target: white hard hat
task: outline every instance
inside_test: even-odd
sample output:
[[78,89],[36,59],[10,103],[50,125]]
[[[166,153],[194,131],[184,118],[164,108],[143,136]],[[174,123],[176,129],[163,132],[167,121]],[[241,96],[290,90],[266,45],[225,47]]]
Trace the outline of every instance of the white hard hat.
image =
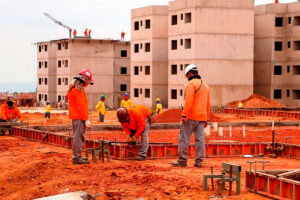
[[197,70],[197,67],[193,64],[188,65],[185,69],[185,75],[187,75],[189,71],[193,69]]

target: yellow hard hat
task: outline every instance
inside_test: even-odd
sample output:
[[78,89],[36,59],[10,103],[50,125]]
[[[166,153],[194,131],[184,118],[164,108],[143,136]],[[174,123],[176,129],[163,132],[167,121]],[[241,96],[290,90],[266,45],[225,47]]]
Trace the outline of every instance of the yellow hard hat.
[[160,101],[160,98],[156,98],[156,101]]

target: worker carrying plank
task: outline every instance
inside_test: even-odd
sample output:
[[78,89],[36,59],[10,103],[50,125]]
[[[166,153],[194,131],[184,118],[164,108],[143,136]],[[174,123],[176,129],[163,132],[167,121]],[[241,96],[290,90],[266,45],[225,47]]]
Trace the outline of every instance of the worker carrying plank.
[[[20,111],[15,104],[16,101],[15,100],[13,96],[8,96],[6,100],[2,106],[1,105],[0,114],[0,122],[9,122],[16,123],[24,121],[22,115]],[[1,129],[0,135],[5,135],[5,130]],[[9,130],[9,135],[11,135],[11,130]]]
[[86,87],[90,84],[93,85],[92,75],[89,70],[82,70],[78,76],[74,77],[75,81],[74,84],[71,84],[66,96],[69,103],[69,118],[72,119],[73,137],[73,157],[72,155],[73,164],[89,164],[89,162],[86,158],[82,158],[81,152],[84,145],[85,137],[85,128],[90,125],[89,118],[89,113],[88,102],[84,87]]
[[124,107],[124,108],[128,109],[132,107],[132,102],[129,98],[129,95],[126,91],[124,94],[123,100],[121,102],[120,107]]
[[128,139],[128,141],[133,142],[135,142],[137,138],[141,137],[141,141],[140,148],[137,158],[136,156],[136,160],[141,161],[145,160],[146,158],[149,145],[148,135],[150,127],[150,118],[152,114],[152,110],[146,107],[139,105],[137,105],[128,109],[127,109],[123,107],[118,109],[117,112],[117,117],[122,126],[123,129],[127,135]]
[[162,105],[160,101],[160,98],[156,98],[156,114],[160,114],[163,113],[162,109]]
[[104,102],[105,100],[105,95],[101,95],[101,99],[100,100],[96,106],[96,109],[99,113],[99,120],[100,122],[104,122],[104,118],[106,110]]
[[201,78],[198,74],[197,66],[191,64],[186,67],[185,71],[185,75],[188,80],[185,90],[185,100],[184,109],[182,114],[181,125],[181,129],[179,134],[178,149],[178,158],[177,162],[171,162],[171,165],[181,167],[187,166],[188,155],[188,151],[191,135],[193,131],[195,138],[195,152],[196,154],[194,167],[202,167],[202,163],[204,158],[205,148],[204,133],[204,129],[207,125],[210,113],[210,90],[208,86]]

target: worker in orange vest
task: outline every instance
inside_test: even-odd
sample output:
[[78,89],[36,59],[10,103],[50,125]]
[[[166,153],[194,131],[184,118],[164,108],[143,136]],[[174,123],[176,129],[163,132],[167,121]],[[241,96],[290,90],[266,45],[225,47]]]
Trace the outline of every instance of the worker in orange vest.
[[74,38],[75,37],[77,36],[77,32],[76,29],[74,29],[73,34]]
[[82,158],[81,153],[84,145],[85,137],[85,128],[90,125],[89,118],[89,110],[87,97],[84,88],[88,86],[89,84],[93,85],[92,75],[89,70],[82,70],[79,75],[74,78],[75,80],[74,84],[71,84],[66,97],[68,101],[69,109],[69,118],[72,119],[73,135],[73,157],[72,155],[73,164],[89,164],[88,158]]
[[88,33],[88,37],[91,37],[91,29],[89,29]]
[[127,135],[128,141],[130,143],[136,143],[136,139],[141,136],[141,141],[140,148],[137,158],[136,156],[136,160],[141,161],[145,160],[147,155],[148,147],[149,147],[148,134],[150,127],[150,119],[149,119],[152,113],[152,110],[143,106],[139,105],[134,106],[128,109],[122,107],[117,110],[117,117],[122,126],[123,129]]
[[208,86],[201,78],[198,73],[197,67],[193,64],[189,64],[185,69],[185,75],[188,80],[185,91],[185,100],[184,109],[182,115],[182,121],[178,144],[178,160],[175,162],[171,162],[170,164],[177,167],[186,167],[188,158],[188,150],[192,133],[194,133],[195,137],[195,162],[194,167],[202,168],[202,163],[204,159],[205,154],[204,128],[207,126],[207,122],[209,118],[210,114],[210,90]]
[[125,41],[124,40],[125,36],[125,32],[122,32],[121,35],[121,40]]
[[[0,122],[9,122],[18,123],[23,121],[23,118],[21,113],[19,109],[14,105],[15,103],[14,97],[12,96],[8,96],[5,102],[1,107],[0,112]],[[1,135],[5,135],[5,130],[1,129],[0,134]],[[11,130],[9,130],[9,135],[11,135]]]
[[85,37],[89,36],[88,35],[88,29],[86,28],[84,32]]

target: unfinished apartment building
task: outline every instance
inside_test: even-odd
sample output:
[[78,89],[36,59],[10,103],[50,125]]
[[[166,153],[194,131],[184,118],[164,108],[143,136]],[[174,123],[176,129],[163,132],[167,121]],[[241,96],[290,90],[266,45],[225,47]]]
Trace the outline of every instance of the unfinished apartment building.
[[213,0],[176,0],[169,3],[168,16],[168,98],[169,108],[180,108],[184,103],[184,93],[186,80],[184,76],[184,69],[189,64],[195,64],[198,68],[202,78],[209,86],[211,90],[211,104],[214,106],[221,106],[233,100],[243,99],[249,96],[253,93],[253,69],[254,17],[254,0]]
[[131,13],[131,88],[131,98],[134,104],[141,104],[150,107],[155,107],[155,98],[160,98],[164,107],[167,107],[168,95],[168,66],[168,6],[150,6],[142,8],[133,9]]
[[255,7],[255,50],[254,79],[254,92],[276,100],[288,106],[300,106],[300,2],[284,4],[268,4]]
[[[92,72],[94,83],[94,85],[86,88],[90,109],[94,109],[100,98],[101,94],[106,95],[106,104],[108,108],[115,108],[119,107],[123,94],[130,91],[130,43],[121,41],[111,40],[102,40],[77,37],[79,38],[55,40],[47,42],[42,42],[37,44],[38,48],[38,63],[43,63],[38,65],[38,75],[37,98],[40,103],[45,104],[45,102],[56,103],[61,101],[66,103],[66,94],[70,84],[75,76],[77,76],[80,70],[84,69],[88,69]],[[45,45],[47,45],[48,51],[44,52]],[[46,67],[44,62],[48,62]]]

